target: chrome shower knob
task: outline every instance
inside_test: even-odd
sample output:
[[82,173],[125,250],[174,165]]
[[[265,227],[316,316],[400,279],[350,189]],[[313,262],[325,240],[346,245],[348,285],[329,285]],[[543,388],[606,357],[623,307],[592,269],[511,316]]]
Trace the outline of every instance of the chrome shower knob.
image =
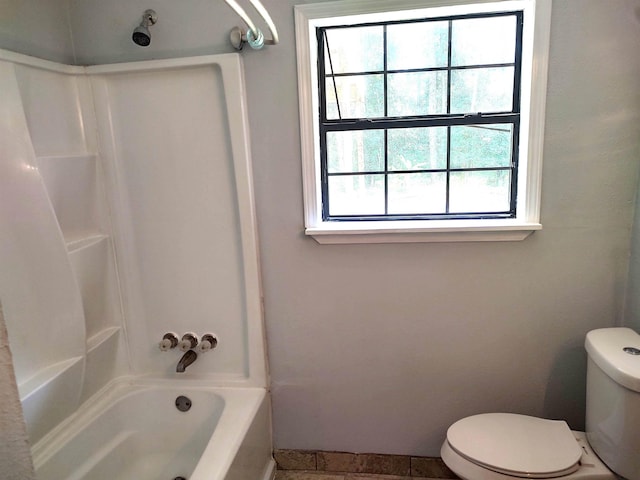
[[174,348],[178,345],[178,338],[176,334],[172,332],[168,332],[164,334],[162,339],[159,343],[159,349],[162,351],[167,351]]
[[188,332],[183,335],[181,340],[178,345],[181,351],[185,352],[196,347],[199,343],[198,336],[194,333]]
[[203,334],[201,341],[198,346],[198,353],[205,353],[217,347],[218,341],[217,337],[214,335],[209,333],[204,335]]

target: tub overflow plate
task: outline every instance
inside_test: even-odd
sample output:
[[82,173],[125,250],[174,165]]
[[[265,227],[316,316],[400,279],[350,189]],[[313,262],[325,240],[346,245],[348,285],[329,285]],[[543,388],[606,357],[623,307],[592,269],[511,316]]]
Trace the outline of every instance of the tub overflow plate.
[[175,401],[176,408],[180,411],[183,412],[189,411],[192,405],[191,401],[188,397],[184,396],[178,396]]

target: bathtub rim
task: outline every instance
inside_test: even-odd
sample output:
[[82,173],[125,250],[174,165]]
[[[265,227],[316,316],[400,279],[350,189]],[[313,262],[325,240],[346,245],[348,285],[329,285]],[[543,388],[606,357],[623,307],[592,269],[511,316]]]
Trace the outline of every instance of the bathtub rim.
[[[30,448],[36,473],[48,461],[62,450],[66,444],[87,427],[94,419],[117,401],[121,401],[140,392],[156,390],[171,390],[208,392],[220,396],[224,402],[223,410],[214,430],[205,447],[200,460],[189,480],[205,479],[201,474],[193,475],[207,468],[206,478],[211,479],[223,478],[220,475],[228,470],[258,410],[267,397],[267,389],[260,387],[231,387],[211,385],[211,381],[206,379],[174,379],[132,376],[125,376],[114,379],[90,398],[72,415],[62,422]],[[206,459],[204,467],[199,465]]]

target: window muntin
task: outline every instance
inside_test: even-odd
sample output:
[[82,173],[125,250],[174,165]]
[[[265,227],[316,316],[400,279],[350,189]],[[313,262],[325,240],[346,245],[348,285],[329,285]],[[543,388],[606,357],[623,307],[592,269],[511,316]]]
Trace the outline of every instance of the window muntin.
[[371,220],[513,218],[516,214],[522,30],[522,12],[517,11],[359,25],[317,27],[320,116],[319,120],[321,165],[322,220]]

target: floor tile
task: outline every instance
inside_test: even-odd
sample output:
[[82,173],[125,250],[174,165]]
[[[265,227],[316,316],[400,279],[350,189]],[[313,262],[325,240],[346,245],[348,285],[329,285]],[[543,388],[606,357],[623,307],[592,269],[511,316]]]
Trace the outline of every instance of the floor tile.
[[355,473],[351,474],[345,474],[345,480],[433,480],[425,477],[397,476],[395,475],[378,475],[364,474]]
[[387,475],[360,474],[345,474],[345,480],[416,480],[411,477],[407,476]]
[[291,471],[277,470],[276,473],[275,480],[345,480],[344,475],[340,474],[330,474],[325,472],[307,471]]
[[317,469],[330,472],[362,473],[404,476],[410,475],[410,457],[398,455],[368,454],[358,454],[339,452],[317,452]]
[[415,477],[424,477],[436,479],[454,479],[458,477],[448,468],[440,458],[416,457],[411,457],[411,475]]
[[307,451],[297,450],[276,449],[274,452],[274,457],[279,470],[316,470],[316,453]]

